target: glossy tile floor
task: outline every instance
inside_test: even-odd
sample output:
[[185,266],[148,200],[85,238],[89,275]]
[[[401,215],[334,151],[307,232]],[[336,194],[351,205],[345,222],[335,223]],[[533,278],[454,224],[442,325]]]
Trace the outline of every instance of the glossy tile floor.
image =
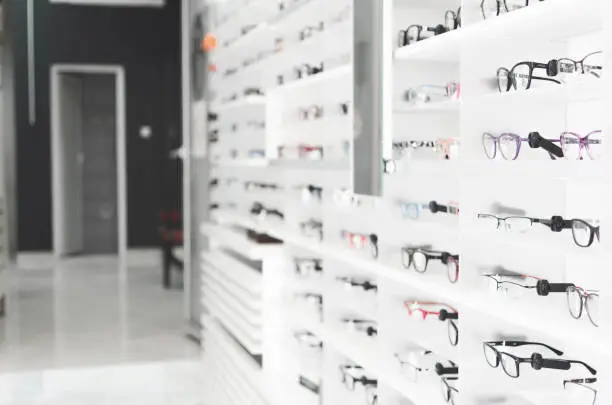
[[182,295],[179,290],[165,291],[161,287],[158,257],[143,254],[141,259],[131,261],[123,277],[116,257],[98,256],[68,259],[54,265],[54,260],[48,256],[20,256],[19,271],[12,273],[7,319],[0,321],[0,405],[45,404],[167,404],[194,405],[199,404],[201,382],[198,346],[183,335]]

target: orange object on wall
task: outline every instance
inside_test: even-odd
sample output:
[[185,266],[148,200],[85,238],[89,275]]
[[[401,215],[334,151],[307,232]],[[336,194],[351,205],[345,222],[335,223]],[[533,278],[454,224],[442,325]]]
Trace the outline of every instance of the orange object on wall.
[[208,52],[216,48],[217,46],[217,39],[213,34],[209,33],[203,38],[201,45],[202,49],[206,52]]

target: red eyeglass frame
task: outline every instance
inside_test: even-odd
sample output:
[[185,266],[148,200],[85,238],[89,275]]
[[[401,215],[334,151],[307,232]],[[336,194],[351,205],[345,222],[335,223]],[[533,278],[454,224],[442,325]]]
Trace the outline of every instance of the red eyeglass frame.
[[405,308],[406,308],[409,316],[413,316],[417,311],[421,313],[423,320],[426,320],[428,316],[432,315],[436,316],[436,317],[440,315],[440,311],[436,311],[428,310],[425,308],[418,308],[414,309],[410,307],[413,305],[431,305],[444,306],[450,309],[452,312],[457,313],[458,311],[450,305],[444,303],[429,301],[405,300],[403,303]]

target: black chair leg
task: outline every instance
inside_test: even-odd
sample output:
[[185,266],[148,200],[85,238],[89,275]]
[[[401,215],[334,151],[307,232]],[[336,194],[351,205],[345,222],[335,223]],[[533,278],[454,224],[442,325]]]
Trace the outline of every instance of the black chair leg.
[[167,289],[171,288],[171,266],[172,256],[171,247],[168,243],[164,242],[162,244],[162,267],[163,265],[162,274],[162,278],[163,288]]

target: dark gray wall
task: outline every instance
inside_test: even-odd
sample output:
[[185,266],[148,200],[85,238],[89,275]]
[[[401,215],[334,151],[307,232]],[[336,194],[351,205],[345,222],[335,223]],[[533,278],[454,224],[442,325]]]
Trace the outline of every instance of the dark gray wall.
[[[93,7],[52,4],[45,0],[35,0],[35,51],[36,55],[37,119],[34,125],[28,123],[27,54],[26,0],[3,0],[11,3],[11,26],[15,59],[18,237],[19,250],[50,250],[52,246],[52,224],[49,86],[51,65],[57,63],[117,64],[124,66],[126,73],[127,142],[128,236],[129,247],[157,245],[158,212],[162,206],[180,206],[181,182],[177,168],[167,169],[167,150],[181,145],[180,0],[169,0],[164,8]],[[150,125],[154,136],[146,141],[139,136],[140,125]]]

